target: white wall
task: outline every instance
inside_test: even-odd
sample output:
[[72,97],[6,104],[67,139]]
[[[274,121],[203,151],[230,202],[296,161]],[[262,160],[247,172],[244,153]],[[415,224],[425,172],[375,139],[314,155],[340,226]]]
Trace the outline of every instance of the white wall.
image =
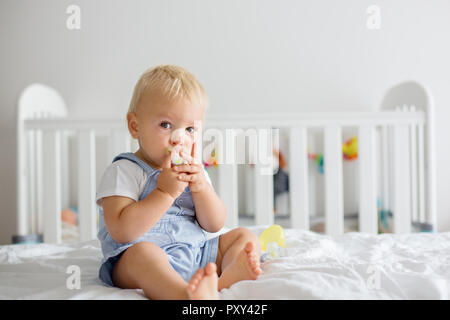
[[[450,198],[447,194],[450,186],[450,154],[448,140],[450,130],[446,120],[450,118],[450,45],[447,37],[450,27],[450,0],[419,0],[276,1],[262,0],[195,1],[173,0],[146,1],[78,0],[66,1],[1,0],[0,5],[0,100],[1,104],[0,131],[1,150],[0,155],[0,243],[9,243],[15,228],[15,151],[15,103],[20,92],[26,85],[38,81],[54,87],[62,93],[68,103],[70,115],[119,117],[125,114],[134,84],[145,68],[162,63],[179,64],[192,71],[206,87],[211,99],[210,112],[267,111],[294,111],[346,109],[376,109],[386,88],[403,80],[415,79],[428,85],[434,95],[436,105],[438,186],[438,208],[440,231],[450,230]],[[66,27],[66,7],[75,3],[81,7],[81,30],[69,31]],[[381,30],[370,30],[366,28],[367,6],[377,4],[381,10]]]

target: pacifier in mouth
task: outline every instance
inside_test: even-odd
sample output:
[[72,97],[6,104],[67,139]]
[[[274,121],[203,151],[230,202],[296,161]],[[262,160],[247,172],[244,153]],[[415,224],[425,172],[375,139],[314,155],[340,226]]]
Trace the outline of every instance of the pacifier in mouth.
[[167,147],[166,150],[166,154],[167,156],[170,152],[171,154],[171,162],[174,166],[175,165],[189,164],[189,161],[187,159],[183,158],[181,154],[183,151],[183,149],[181,145],[177,145],[173,147]]
[[166,155],[171,154],[171,161],[173,165],[190,164],[193,160],[193,158],[183,148],[187,141],[192,138],[187,135],[185,130],[181,129],[176,129],[171,135],[170,141],[178,143],[175,146],[166,148]]

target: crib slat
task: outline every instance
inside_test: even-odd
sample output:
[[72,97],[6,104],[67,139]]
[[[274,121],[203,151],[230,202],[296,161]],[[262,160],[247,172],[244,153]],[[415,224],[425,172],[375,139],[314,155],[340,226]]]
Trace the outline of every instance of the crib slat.
[[230,228],[234,228],[239,225],[238,216],[238,198],[237,189],[238,185],[237,166],[236,164],[219,164],[218,169],[218,194],[220,198],[224,201],[227,211],[225,226]]
[[290,177],[289,182],[290,210],[292,228],[297,228],[309,230],[310,229],[309,214],[309,203],[308,180],[308,167],[307,144],[307,131],[306,127],[294,127],[290,129],[289,144],[289,151],[290,155],[289,168]]
[[28,177],[27,160],[26,161],[27,153],[27,136],[23,124],[20,120],[17,124],[17,187],[16,191],[18,196],[17,199],[17,234],[24,235],[28,233],[27,201],[28,197],[27,182]]
[[272,225],[274,222],[274,214],[273,191],[273,174],[268,174],[267,172],[268,168],[267,167],[257,163],[254,168],[254,186],[255,196],[254,198],[255,202],[254,206],[255,210],[255,225]]
[[378,232],[377,194],[376,177],[376,163],[375,158],[376,154],[375,135],[375,128],[372,126],[361,126],[359,129],[358,139],[359,185],[359,231],[375,234]]
[[61,243],[61,133],[58,131],[44,131],[43,136],[43,214],[44,242],[49,243]]
[[36,192],[37,191],[36,184],[36,172],[37,174],[36,165],[36,158],[35,139],[36,133],[33,129],[27,132],[27,157],[28,163],[27,161],[28,185],[27,183],[28,190],[27,205],[28,203],[27,212],[28,220],[29,224],[28,228],[28,232],[32,233],[36,233],[36,218],[37,214],[36,209],[37,205]]
[[419,177],[418,175],[419,183],[419,218],[420,222],[425,223],[426,221],[425,206],[426,208],[425,199],[425,158],[424,135],[424,127],[421,123],[418,127],[418,159]]
[[63,208],[68,208],[70,205],[70,174],[69,176],[70,171],[69,164],[70,166],[69,157],[69,132],[61,132],[61,173],[62,193],[61,195],[62,199],[61,203]]
[[271,128],[268,127],[258,128],[258,150],[254,168],[254,184],[253,186],[255,194],[254,200],[255,216],[255,225],[272,225],[274,222],[274,205],[273,172],[273,142],[271,134],[272,134]]
[[37,216],[36,229],[38,233],[43,233],[43,215],[44,217],[43,210],[43,134],[41,130],[37,130],[35,136],[36,140],[35,142],[36,154],[36,158],[35,162],[36,166],[36,183],[37,205]]
[[78,162],[79,166],[78,175],[78,201],[79,217],[80,239],[82,241],[90,240],[96,238],[97,228],[97,215],[95,199],[96,186],[95,173],[95,132],[92,130],[85,130],[78,132]]
[[382,128],[381,134],[382,164],[383,164],[382,168],[383,172],[382,176],[383,184],[382,193],[383,191],[382,205],[382,209],[386,211],[390,210],[390,200],[389,196],[390,192],[390,158],[391,154],[389,151],[389,128],[386,124]]
[[[218,194],[225,204],[227,212],[225,227],[234,228],[239,225],[238,212],[238,189],[237,166],[234,160],[235,148],[234,139],[235,133],[233,130],[213,129],[208,132],[214,137],[215,151],[218,158],[218,185],[217,183]],[[224,145],[227,141],[230,145]],[[224,141],[224,137],[228,138]]]
[[416,132],[417,126],[413,124],[409,126],[410,134],[410,140],[411,162],[411,183],[412,211],[412,215],[413,221],[419,221],[418,210],[418,180],[417,175],[418,177],[417,170],[417,136]]
[[325,230],[326,234],[333,235],[343,234],[344,230],[343,192],[343,178],[342,149],[341,128],[337,126],[327,126],[324,131],[324,164],[325,186],[325,220],[326,218]]
[[393,191],[394,195],[393,208],[393,215],[394,223],[393,227],[394,233],[409,233],[411,230],[410,179],[409,158],[409,130],[407,125],[399,125],[394,126],[393,131]]

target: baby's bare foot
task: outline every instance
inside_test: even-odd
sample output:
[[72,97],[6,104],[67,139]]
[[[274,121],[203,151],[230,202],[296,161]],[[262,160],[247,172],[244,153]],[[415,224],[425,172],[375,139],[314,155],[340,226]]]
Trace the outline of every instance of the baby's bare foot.
[[227,288],[233,284],[239,281],[246,280],[256,280],[262,271],[260,267],[260,257],[256,247],[253,242],[248,242],[243,249],[238,255],[223,272],[219,280],[219,284],[220,290],[223,288]]
[[215,300],[219,299],[218,290],[218,279],[216,271],[217,267],[214,263],[210,263],[204,268],[200,268],[194,275],[190,280],[187,287],[187,291],[189,299],[194,300]]

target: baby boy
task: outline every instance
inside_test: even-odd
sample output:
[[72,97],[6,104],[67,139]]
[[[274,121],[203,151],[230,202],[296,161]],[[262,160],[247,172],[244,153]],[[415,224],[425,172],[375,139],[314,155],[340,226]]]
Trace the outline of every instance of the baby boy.
[[[103,258],[99,273],[100,279],[108,285],[123,288],[140,288],[149,299],[218,299],[218,291],[242,280],[254,280],[261,274],[259,241],[255,234],[246,228],[238,228],[208,240],[204,231],[214,233],[220,231],[224,225],[226,217],[225,205],[215,192],[210,179],[197,154],[196,141],[208,104],[208,99],[204,88],[191,73],[178,66],[162,65],[147,70],[140,78],[135,87],[127,116],[128,129],[132,137],[138,140],[139,148],[135,153],[121,153],[106,170],[98,187],[96,199],[100,209],[98,237],[102,246]],[[172,159],[183,159],[179,165],[174,165]]]

